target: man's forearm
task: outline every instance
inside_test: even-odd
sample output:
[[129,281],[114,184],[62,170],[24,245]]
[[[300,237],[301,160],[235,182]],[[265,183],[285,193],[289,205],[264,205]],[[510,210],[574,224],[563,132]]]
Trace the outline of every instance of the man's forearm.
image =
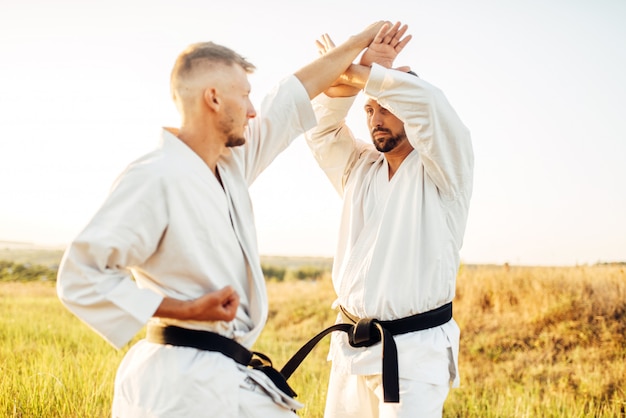
[[295,75],[305,87],[310,98],[313,98],[328,88],[347,69],[362,50],[369,46],[379,29],[386,23],[381,21],[371,25],[367,29],[360,33],[352,36],[346,41],[296,72]]
[[356,64],[352,64],[341,76],[340,79],[341,83],[361,90],[364,88],[370,75],[371,67]]

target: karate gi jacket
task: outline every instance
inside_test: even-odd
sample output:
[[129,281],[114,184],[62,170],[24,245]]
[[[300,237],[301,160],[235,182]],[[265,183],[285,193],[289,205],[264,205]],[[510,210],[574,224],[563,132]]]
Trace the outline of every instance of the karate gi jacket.
[[[252,206],[248,188],[269,163],[298,136],[315,125],[316,121],[307,92],[295,75],[282,81],[264,100],[256,117],[250,120],[245,132],[246,142],[218,160],[217,166],[224,188],[200,157],[168,130],[164,128],[158,148],[128,166],[115,182],[103,205],[65,251],[58,273],[57,292],[63,304],[113,346],[121,349],[150,321],[160,321],[188,328],[213,331],[232,338],[250,349],[267,320],[268,304],[264,277],[261,269]],[[274,400],[290,409],[302,406],[276,391],[263,373],[238,365],[220,354],[184,348],[153,345],[142,340],[130,349],[117,372],[113,411],[134,417],[161,413],[170,416],[173,410],[182,416],[203,416],[214,413],[224,416],[237,416],[238,394],[242,374],[262,385]],[[233,286],[240,296],[240,304],[235,321],[181,321],[151,318],[165,296],[188,301],[227,285]]]
[[[364,93],[402,120],[409,142],[414,148],[389,181],[387,160],[372,144],[356,140],[345,123],[345,118],[355,98],[330,98],[322,94],[313,101],[319,124],[305,136],[318,163],[343,199],[339,236],[332,273],[337,299],[335,303],[358,317],[392,320],[435,309],[453,300],[460,261],[459,251],[462,245],[472,190],[473,170],[473,154],[469,132],[440,90],[421,79],[409,74],[373,65]],[[458,383],[458,361],[459,329],[453,320],[437,328],[396,336],[400,375],[436,384]],[[333,369],[342,373],[363,374],[381,373],[381,344],[370,347],[354,348],[349,346],[346,333],[333,333],[329,357],[333,362]],[[443,363],[431,353],[451,349],[453,364]]]
[[[89,223],[67,248],[59,269],[57,285],[58,296],[66,307],[116,348],[124,347],[150,320],[165,296],[186,300],[193,299],[230,284],[240,294],[240,304],[235,321],[228,322],[210,322],[162,320],[182,327],[213,331],[232,338],[250,349],[262,330],[267,317],[268,305],[264,276],[261,269],[252,206],[248,188],[269,163],[298,136],[315,125],[316,121],[307,92],[296,76],[289,76],[264,99],[256,118],[251,119],[245,132],[246,144],[232,149],[216,163],[224,188],[201,158],[165,128],[157,148],[128,166],[115,182],[106,200]],[[183,360],[163,361],[159,367],[144,366],[150,370],[135,386],[153,386],[155,391],[146,398],[180,403],[181,411],[194,406],[183,397],[161,391],[159,382],[183,372],[180,368]],[[217,353],[195,355],[187,349],[185,373],[194,373],[200,379],[212,372],[202,365],[210,364],[215,373],[218,361],[235,364]],[[217,387],[207,388],[206,403],[215,396],[225,399],[236,396],[239,384],[235,379],[220,375]],[[118,371],[118,377],[129,373],[148,356],[146,348],[142,354],[134,353],[131,360],[127,357]],[[151,402],[128,397],[128,401],[150,406]],[[196,367],[195,359],[215,356]],[[236,415],[237,402],[235,398],[232,403]],[[263,373],[257,373],[256,378],[263,379]],[[225,410],[221,416],[231,416]]]

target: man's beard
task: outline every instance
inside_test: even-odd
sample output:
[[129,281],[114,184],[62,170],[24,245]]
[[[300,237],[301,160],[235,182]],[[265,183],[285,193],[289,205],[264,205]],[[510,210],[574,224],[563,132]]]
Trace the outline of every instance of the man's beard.
[[245,137],[240,134],[235,134],[231,131],[233,131],[233,121],[232,117],[226,116],[225,120],[221,120],[220,126],[222,131],[226,136],[226,140],[225,145],[227,147],[235,147],[243,145],[246,141]]
[[241,136],[237,136],[232,134],[229,134],[227,138],[226,144],[226,147],[235,147],[243,145],[246,141],[245,137]]
[[372,140],[375,147],[379,152],[385,153],[391,151],[407,136],[403,133],[399,134],[400,135],[386,137],[383,141],[379,141],[374,138],[374,134],[377,132],[383,132],[391,134],[390,130],[383,128],[375,128],[372,132]]

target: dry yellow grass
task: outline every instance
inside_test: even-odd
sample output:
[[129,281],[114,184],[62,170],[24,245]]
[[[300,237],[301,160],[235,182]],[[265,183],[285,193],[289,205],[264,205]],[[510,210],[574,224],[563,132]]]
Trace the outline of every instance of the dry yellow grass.
[[[463,266],[459,274],[454,315],[461,328],[461,351],[460,355],[461,387],[452,391],[445,407],[444,417],[625,417],[626,337],[626,272],[621,266],[553,267]],[[330,306],[335,296],[328,277],[320,282],[269,283],[271,311],[270,319],[258,345],[270,352],[280,366],[303,343],[324,327],[333,323],[335,315]],[[321,417],[329,366],[325,360],[328,342],[323,342],[303,364],[290,381],[308,404],[301,416]],[[306,377],[302,383],[298,380],[302,374]]]
[[550,416],[596,416],[614,417],[625,416],[626,394],[624,379],[626,375],[626,269],[620,266],[584,266],[567,268],[493,267],[488,268],[464,267],[459,274],[454,315],[462,330],[461,355],[462,388],[452,392],[448,407],[449,416],[467,416],[469,407],[487,403],[492,411],[505,401],[510,404],[507,414],[492,414],[487,416],[543,417]]

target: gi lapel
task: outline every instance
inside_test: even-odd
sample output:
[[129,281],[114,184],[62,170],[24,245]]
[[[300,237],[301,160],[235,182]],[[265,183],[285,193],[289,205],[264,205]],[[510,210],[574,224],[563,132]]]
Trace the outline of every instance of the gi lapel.
[[[260,265],[260,260],[256,246],[256,235],[254,229],[254,222],[250,199],[245,181],[241,180],[237,185],[237,179],[232,177],[229,171],[220,167],[220,174],[227,198],[230,215],[234,230],[244,255],[247,265],[249,287],[250,291],[249,298],[250,317],[255,325],[246,338],[251,344],[259,335],[267,317],[267,295],[264,278]],[[251,210],[246,210],[245,205],[249,206]]]

